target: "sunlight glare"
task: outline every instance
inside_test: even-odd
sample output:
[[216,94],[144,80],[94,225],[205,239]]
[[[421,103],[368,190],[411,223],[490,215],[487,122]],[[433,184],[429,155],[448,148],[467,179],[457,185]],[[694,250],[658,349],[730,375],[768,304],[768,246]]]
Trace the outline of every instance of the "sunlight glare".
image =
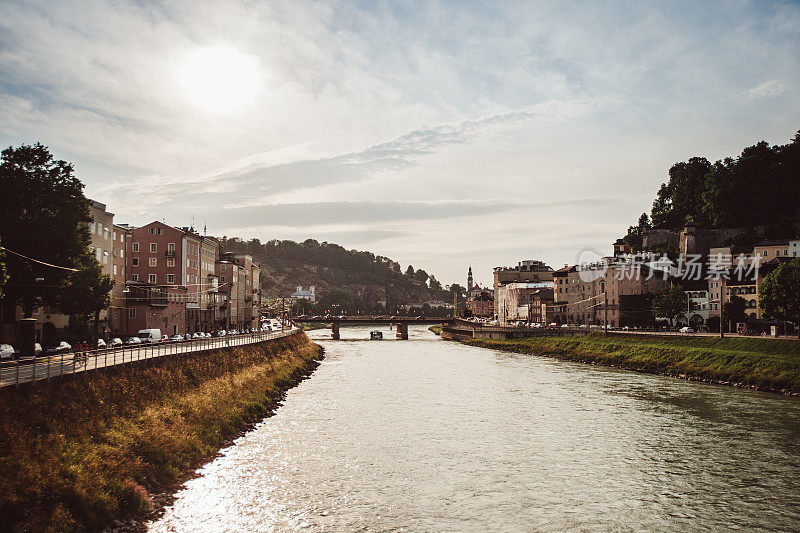
[[188,56],[178,72],[178,78],[188,99],[203,110],[216,114],[228,113],[253,98],[261,83],[257,59],[229,47],[219,46],[195,51]]

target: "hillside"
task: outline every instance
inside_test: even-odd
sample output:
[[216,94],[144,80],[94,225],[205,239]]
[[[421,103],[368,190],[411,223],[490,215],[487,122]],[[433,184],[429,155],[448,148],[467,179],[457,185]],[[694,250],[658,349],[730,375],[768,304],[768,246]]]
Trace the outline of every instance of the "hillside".
[[429,300],[452,301],[452,293],[443,289],[437,280],[422,270],[415,270],[410,266],[404,273],[397,262],[383,256],[377,256],[369,252],[346,249],[340,245],[309,239],[301,243],[285,240],[273,240],[263,244],[257,239],[246,241],[236,238],[222,237],[220,241],[224,252],[250,255],[262,266],[261,283],[263,298],[291,295],[299,285],[307,288],[311,285],[315,286],[318,300],[322,301],[322,306],[334,304],[357,311],[381,312],[395,309],[398,304],[425,302]]

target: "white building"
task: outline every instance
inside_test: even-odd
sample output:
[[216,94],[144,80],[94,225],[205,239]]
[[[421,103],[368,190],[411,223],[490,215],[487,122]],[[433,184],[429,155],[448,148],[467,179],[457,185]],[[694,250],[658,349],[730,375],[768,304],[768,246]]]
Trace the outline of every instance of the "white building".
[[308,290],[303,290],[303,286],[298,286],[296,291],[289,297],[294,300],[305,299],[309,300],[312,303],[316,301],[315,290],[315,286],[311,285]]

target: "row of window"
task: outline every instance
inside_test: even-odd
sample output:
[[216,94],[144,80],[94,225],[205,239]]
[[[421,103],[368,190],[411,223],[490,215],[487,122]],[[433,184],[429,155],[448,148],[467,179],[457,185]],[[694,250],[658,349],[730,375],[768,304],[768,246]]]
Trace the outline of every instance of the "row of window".
[[[157,274],[148,274],[148,283],[154,284],[158,284],[157,278]],[[166,284],[175,284],[175,274],[166,274]],[[135,273],[130,276],[132,281],[136,282],[140,281],[139,274]]]
[[[157,253],[157,243],[149,243],[149,249],[150,253]],[[132,242],[132,252],[140,252],[139,242]],[[171,253],[175,253],[175,243],[168,243],[168,247],[167,251]]]

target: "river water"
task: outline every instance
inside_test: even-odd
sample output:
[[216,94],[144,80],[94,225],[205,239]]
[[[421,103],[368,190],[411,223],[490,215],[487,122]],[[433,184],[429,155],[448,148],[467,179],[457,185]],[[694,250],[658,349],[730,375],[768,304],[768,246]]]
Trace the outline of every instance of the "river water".
[[561,531],[751,529],[800,530],[800,399],[469,347],[437,338],[423,327],[414,327],[407,342],[395,340],[393,332],[384,329],[384,341],[368,341],[369,328],[342,328],[342,341],[328,341],[329,331],[321,330],[309,334],[325,346],[326,359],[310,378],[289,392],[282,408],[201,469],[199,477],[188,482],[161,519],[149,525],[152,531]]

